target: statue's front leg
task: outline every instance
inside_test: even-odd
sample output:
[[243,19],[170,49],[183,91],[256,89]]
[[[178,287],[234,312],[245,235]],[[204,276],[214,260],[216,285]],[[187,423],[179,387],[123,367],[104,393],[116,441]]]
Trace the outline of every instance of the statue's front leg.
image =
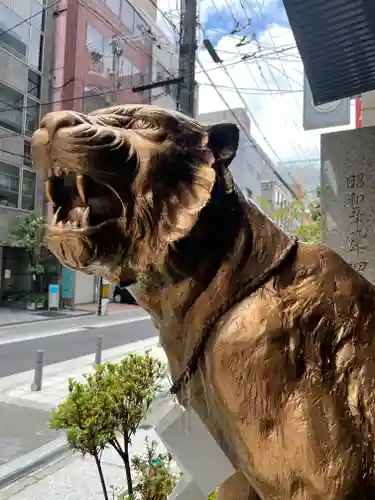
[[218,490],[217,495],[217,500],[260,500],[259,497],[255,491],[251,486],[245,476],[241,472],[237,472],[221,485]]

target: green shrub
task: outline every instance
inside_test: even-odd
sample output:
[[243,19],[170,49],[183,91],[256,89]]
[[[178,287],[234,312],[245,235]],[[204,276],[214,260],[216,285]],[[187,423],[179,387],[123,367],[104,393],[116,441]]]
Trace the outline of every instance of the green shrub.
[[90,455],[94,458],[98,470],[105,500],[109,499],[101,464],[102,451],[110,445],[116,450],[124,465],[127,491],[130,498],[134,498],[129,451],[131,441],[157,393],[162,388],[161,384],[166,375],[166,369],[162,362],[147,353],[143,355],[129,354],[126,358],[117,363],[107,363],[97,366],[93,374],[85,375],[83,383],[69,379],[69,393],[66,399],[52,411],[50,422],[51,428],[67,430],[67,440],[71,449],[80,452],[83,456]]

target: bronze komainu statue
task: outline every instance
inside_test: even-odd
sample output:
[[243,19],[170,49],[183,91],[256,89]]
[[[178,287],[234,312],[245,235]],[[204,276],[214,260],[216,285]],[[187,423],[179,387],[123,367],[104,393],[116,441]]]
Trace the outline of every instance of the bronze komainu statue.
[[117,106],[85,115],[68,110],[47,114],[32,139],[33,161],[46,177],[46,191],[54,207],[54,218],[48,228],[48,246],[63,264],[84,273],[96,273],[124,286],[131,285],[139,304],[149,312],[159,330],[161,342],[169,360],[174,392],[182,398],[181,381],[188,380],[191,403],[239,472],[220,487],[219,500],[267,499],[271,500],[362,500],[375,498],[374,450],[375,446],[375,288],[332,251],[321,245],[302,244],[290,239],[254,205],[246,200],[232,183],[228,168],[238,146],[238,128],[230,123],[207,126],[182,115],[151,106]]

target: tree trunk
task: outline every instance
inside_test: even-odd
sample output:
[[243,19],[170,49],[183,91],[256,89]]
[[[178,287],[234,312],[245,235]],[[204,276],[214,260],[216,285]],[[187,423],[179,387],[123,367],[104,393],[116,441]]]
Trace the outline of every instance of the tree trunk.
[[98,454],[95,454],[94,457],[97,467],[99,475],[102,488],[104,497],[105,500],[109,500],[109,496],[108,495],[104,477],[102,469],[101,461],[100,460]]
[[131,470],[129,452],[129,443],[125,437],[124,439],[124,452],[122,458],[124,463],[126,475],[127,483],[128,495],[132,500],[134,497],[133,490],[133,486],[131,474]]

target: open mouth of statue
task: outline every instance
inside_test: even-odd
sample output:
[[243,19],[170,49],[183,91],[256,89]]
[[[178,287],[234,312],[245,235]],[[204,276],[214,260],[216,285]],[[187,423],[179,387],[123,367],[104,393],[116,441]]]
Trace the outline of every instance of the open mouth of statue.
[[64,174],[50,177],[45,184],[46,195],[48,199],[53,205],[53,215],[49,230],[55,233],[70,231],[68,232],[86,233],[94,231],[107,224],[119,219],[123,212],[122,204],[115,192],[109,185],[95,180],[89,176],[81,174]]

